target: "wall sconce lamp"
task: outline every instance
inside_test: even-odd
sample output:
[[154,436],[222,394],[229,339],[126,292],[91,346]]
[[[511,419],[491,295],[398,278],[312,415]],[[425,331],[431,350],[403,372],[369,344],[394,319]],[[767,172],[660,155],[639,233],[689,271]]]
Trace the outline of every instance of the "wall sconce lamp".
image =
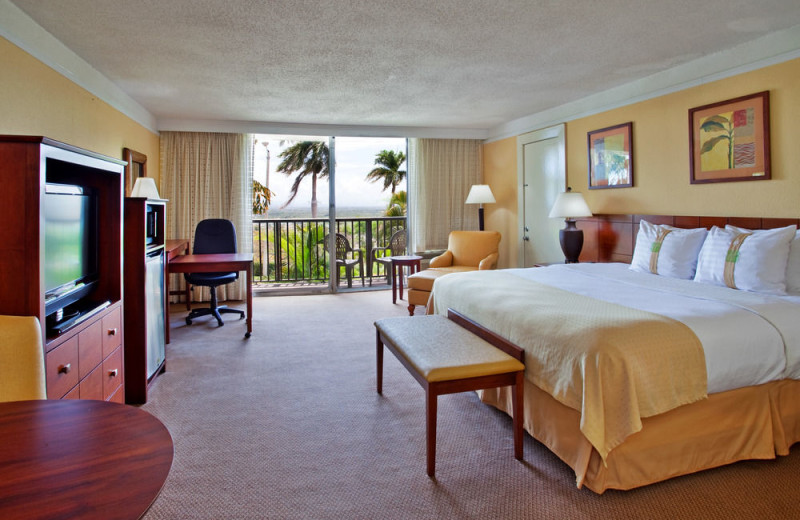
[[465,203],[468,204],[479,204],[479,228],[482,232],[484,229],[484,213],[483,204],[490,203],[495,203],[496,201],[489,186],[485,184],[472,185]]
[[584,242],[583,230],[577,228],[575,222],[575,218],[593,216],[581,193],[573,192],[568,186],[567,191],[559,194],[549,214],[549,218],[565,218],[566,227],[559,232],[560,243],[565,256],[566,263],[577,263]]

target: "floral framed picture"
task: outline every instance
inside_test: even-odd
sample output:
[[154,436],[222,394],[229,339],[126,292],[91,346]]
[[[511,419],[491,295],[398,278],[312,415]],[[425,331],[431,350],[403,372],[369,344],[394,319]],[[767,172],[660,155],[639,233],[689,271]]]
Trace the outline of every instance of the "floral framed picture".
[[753,180],[766,180],[771,178],[770,165],[769,122],[769,91],[754,94],[695,108],[689,110],[690,178],[691,184]]
[[593,131],[587,133],[588,147],[588,159],[589,189],[633,187],[633,157],[632,134],[632,121],[622,124]]

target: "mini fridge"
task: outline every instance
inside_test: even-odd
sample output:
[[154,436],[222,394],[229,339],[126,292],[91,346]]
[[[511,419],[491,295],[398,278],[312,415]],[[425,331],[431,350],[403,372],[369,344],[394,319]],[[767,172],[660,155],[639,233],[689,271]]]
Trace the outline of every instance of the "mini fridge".
[[165,282],[164,278],[165,268],[165,258],[163,246],[147,253],[145,276],[146,322],[146,360],[147,380],[151,379],[165,360]]

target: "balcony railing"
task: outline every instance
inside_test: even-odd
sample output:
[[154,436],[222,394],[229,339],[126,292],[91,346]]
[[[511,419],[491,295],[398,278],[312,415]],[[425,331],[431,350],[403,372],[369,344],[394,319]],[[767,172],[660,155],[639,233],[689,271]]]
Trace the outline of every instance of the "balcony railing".
[[[254,283],[261,286],[278,285],[325,284],[329,278],[328,263],[328,254],[323,244],[330,228],[328,218],[312,219],[253,219]],[[354,280],[363,276],[371,281],[372,277],[386,277],[384,267],[379,262],[372,262],[372,248],[386,247],[390,238],[395,231],[406,228],[406,217],[378,217],[374,218],[347,218],[337,219],[335,225],[336,232],[345,236],[354,250],[360,250],[363,260],[364,274],[356,267],[353,276]]]

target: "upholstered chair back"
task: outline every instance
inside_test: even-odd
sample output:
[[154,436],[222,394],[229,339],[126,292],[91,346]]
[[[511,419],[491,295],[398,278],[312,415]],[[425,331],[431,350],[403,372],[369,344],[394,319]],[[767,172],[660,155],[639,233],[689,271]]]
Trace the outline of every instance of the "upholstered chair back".
[[44,357],[40,324],[36,317],[24,316],[0,316],[0,402],[37,399],[46,399],[46,385],[45,380]]

